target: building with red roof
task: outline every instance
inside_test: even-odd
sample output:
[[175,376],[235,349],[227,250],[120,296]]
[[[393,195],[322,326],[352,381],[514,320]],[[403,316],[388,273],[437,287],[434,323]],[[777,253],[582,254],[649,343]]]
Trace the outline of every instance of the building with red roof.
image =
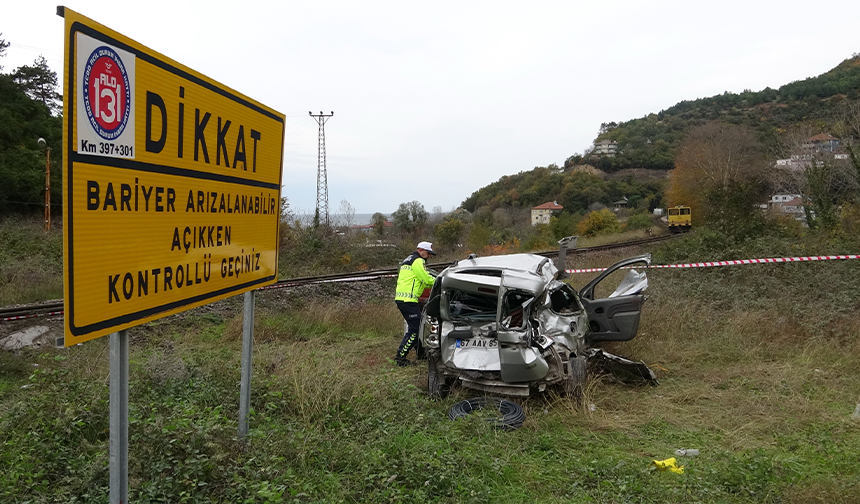
[[550,218],[553,212],[562,210],[563,206],[559,205],[556,201],[552,201],[536,206],[531,209],[531,224],[535,225],[540,223],[545,224],[549,224]]

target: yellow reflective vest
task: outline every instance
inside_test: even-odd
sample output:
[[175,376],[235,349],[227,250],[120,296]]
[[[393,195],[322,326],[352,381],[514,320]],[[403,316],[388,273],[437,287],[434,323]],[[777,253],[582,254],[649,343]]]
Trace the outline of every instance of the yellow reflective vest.
[[395,301],[413,302],[417,303],[421,295],[426,288],[431,288],[435,280],[425,269],[425,262],[416,250],[402,262],[400,268],[397,283]]

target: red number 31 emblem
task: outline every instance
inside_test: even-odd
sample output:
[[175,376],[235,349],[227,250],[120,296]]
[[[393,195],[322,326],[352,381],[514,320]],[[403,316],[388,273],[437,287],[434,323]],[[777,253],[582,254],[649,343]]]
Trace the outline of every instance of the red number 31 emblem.
[[112,49],[105,45],[94,50],[87,61],[84,73],[83,91],[85,108],[90,124],[101,137],[107,140],[114,140],[121,135],[127,123],[130,111],[131,92],[127,72],[119,55]]

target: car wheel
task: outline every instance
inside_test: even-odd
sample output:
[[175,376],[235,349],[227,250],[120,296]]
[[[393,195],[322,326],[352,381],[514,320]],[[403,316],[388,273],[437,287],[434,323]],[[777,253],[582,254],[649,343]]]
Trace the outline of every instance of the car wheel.
[[428,391],[431,398],[438,399],[447,397],[450,391],[450,385],[447,379],[438,373],[437,368],[438,357],[433,353],[428,353]]
[[570,398],[578,400],[582,398],[583,393],[587,380],[587,361],[584,355],[572,356],[569,361],[569,375],[566,384],[566,390],[567,394]]
[[488,397],[476,397],[455,404],[449,412],[449,419],[454,420],[464,417],[475,411],[481,410],[487,408],[494,408],[503,416],[494,418],[488,418],[487,421],[493,423],[497,429],[512,430],[521,427],[525,419],[525,414],[523,408],[518,404],[508,400]]

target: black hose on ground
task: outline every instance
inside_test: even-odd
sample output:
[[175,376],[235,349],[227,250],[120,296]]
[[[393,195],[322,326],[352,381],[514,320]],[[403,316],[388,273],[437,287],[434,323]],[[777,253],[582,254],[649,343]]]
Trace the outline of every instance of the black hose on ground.
[[475,411],[491,408],[495,409],[503,416],[492,418],[486,420],[493,423],[496,428],[507,430],[513,430],[521,427],[525,419],[525,414],[523,409],[520,405],[508,400],[488,397],[476,397],[456,403],[449,412],[449,419],[454,420],[464,417]]

